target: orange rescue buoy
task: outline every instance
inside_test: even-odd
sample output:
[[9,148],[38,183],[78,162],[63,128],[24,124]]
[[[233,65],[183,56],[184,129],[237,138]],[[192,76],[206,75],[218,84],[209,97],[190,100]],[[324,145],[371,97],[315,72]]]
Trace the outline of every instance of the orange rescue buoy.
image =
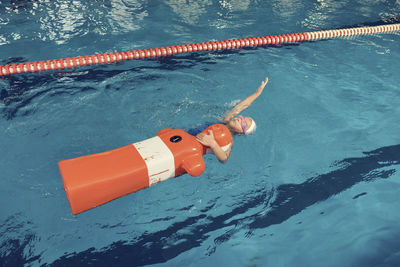
[[[119,197],[148,187],[172,177],[176,177],[186,173],[192,176],[200,176],[206,167],[202,156],[210,150],[197,141],[195,137],[180,129],[171,129],[167,128],[159,131],[156,136],[142,141],[109,151],[60,161],[59,167],[67,197],[73,214],[77,214],[103,204]],[[232,145],[232,135],[225,125],[215,124],[202,131],[206,133],[211,129],[217,142],[225,151]]]

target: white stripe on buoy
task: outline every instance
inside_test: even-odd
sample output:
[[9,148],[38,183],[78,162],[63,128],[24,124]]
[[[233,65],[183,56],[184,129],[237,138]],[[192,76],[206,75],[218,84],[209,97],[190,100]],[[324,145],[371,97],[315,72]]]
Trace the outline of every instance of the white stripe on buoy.
[[148,169],[149,185],[150,186],[175,176],[175,170],[174,157],[171,151],[159,137],[155,135],[155,137],[147,139],[143,141],[135,143],[133,145],[139,153],[144,160]]

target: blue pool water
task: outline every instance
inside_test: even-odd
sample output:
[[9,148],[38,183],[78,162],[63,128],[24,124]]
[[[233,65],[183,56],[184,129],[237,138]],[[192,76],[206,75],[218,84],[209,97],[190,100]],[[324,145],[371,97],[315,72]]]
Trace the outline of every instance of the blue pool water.
[[[393,33],[236,51],[177,55],[169,58],[135,61],[61,72],[46,72],[3,77],[0,81],[0,266],[144,266],[400,266],[399,194],[400,126],[400,62],[399,33]],[[202,1],[62,1],[2,1],[0,12],[0,64],[58,58],[114,51],[120,51],[186,43],[308,31],[399,21],[400,1],[354,1],[344,0]],[[188,129],[219,118],[238,101],[253,93],[266,75],[271,79],[263,93],[244,114],[253,117],[258,125],[256,134],[246,137],[236,137],[234,150],[228,163],[222,164],[211,156],[206,156],[206,169],[203,175],[196,178],[185,175],[121,198],[77,216],[71,214],[56,162],[65,159],[105,151],[154,136],[159,129],[170,127]]]

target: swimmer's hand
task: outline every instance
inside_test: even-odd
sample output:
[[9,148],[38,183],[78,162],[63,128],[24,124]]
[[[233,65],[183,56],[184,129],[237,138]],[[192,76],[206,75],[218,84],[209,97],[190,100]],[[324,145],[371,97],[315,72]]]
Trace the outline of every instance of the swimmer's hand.
[[261,95],[261,92],[262,94],[264,88],[268,82],[268,77],[266,77],[264,81],[262,81],[260,86],[257,88],[256,92],[257,96]]
[[207,135],[203,133],[199,133],[196,137],[196,138],[200,143],[204,145],[212,148],[218,142],[216,142],[212,131],[210,130],[208,135]]
[[228,123],[232,118],[239,114],[244,110],[248,108],[261,94],[263,92],[264,88],[268,82],[268,77],[266,77],[261,83],[261,85],[257,88],[256,92],[249,96],[238,104],[226,114],[223,120],[224,123]]
[[230,149],[226,152],[224,151],[216,141],[214,137],[213,132],[209,129],[209,134],[199,133],[196,137],[197,140],[202,144],[211,148],[214,153],[219,161],[222,162],[226,162],[229,158],[231,150]]

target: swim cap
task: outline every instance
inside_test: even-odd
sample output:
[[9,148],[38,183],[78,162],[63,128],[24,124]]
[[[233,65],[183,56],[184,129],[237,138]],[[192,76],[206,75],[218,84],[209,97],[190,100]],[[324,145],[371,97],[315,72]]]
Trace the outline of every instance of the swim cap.
[[250,127],[245,131],[245,135],[250,135],[254,133],[256,129],[256,124],[254,120],[252,119],[250,120],[252,121]]

